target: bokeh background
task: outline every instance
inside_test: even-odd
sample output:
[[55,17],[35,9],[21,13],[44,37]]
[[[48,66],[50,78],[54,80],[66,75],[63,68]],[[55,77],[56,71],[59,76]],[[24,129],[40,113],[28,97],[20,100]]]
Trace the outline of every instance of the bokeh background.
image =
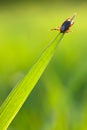
[[77,17],[76,17],[74,26],[71,29],[73,32],[66,34],[64,38],[58,48],[52,60],[48,66],[44,73],[19,112],[7,130],[87,130],[87,4],[86,0],[73,0],[72,2],[67,0],[66,1],[62,0],[61,1],[57,0],[35,0],[31,1],[27,0],[23,1],[24,0],[18,0],[8,1],[2,0],[4,1],[0,1],[0,105],[1,105],[10,92],[14,87],[24,76],[29,70],[29,69],[35,61],[42,51],[52,39],[59,32],[51,32],[50,29],[56,26],[61,24],[65,19],[72,16],[74,12],[77,12]]

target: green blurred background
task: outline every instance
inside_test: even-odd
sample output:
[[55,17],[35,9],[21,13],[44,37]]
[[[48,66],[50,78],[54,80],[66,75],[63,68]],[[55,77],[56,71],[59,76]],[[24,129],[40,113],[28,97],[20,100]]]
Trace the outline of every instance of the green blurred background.
[[28,71],[42,51],[52,39],[59,32],[50,32],[50,29],[56,26],[61,24],[65,19],[72,16],[74,12],[77,12],[77,17],[76,17],[74,26],[70,29],[74,31],[73,32],[66,34],[64,38],[58,48],[51,62],[50,63],[34,89],[25,103],[7,130],[87,130],[87,4],[86,0],[80,0],[69,2],[71,1],[65,0],[60,1],[54,0],[55,1],[50,0],[40,1],[33,0],[33,1],[24,0],[14,1],[8,1],[2,0],[4,1],[0,1],[0,105],[1,105],[10,92],[14,87],[24,76]]

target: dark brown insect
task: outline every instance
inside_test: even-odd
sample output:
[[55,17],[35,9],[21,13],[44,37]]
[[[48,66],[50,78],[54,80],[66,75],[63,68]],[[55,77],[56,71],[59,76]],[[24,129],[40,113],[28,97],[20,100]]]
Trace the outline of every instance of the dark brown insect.
[[56,30],[61,32],[59,33],[66,33],[70,32],[70,28],[74,23],[74,19],[76,15],[75,13],[71,18],[66,19],[60,27],[59,26],[55,28],[51,29],[52,30]]

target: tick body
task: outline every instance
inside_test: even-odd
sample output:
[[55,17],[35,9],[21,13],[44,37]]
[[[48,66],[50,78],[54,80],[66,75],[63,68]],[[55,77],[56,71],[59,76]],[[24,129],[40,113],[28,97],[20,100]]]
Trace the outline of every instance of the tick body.
[[59,26],[53,29],[50,30],[56,30],[61,32],[59,33],[66,33],[70,32],[70,28],[74,23],[74,19],[76,15],[75,13],[71,18],[66,19],[60,27]]
[[69,30],[70,26],[71,26],[71,22],[67,20],[61,25],[60,30],[61,31],[59,32],[64,33]]

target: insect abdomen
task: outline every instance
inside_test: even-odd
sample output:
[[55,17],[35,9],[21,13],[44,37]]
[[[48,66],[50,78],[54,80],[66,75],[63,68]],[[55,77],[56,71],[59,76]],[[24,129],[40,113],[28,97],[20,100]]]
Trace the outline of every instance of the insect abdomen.
[[60,32],[62,33],[66,32],[69,28],[71,24],[71,22],[70,21],[66,21],[61,25]]

